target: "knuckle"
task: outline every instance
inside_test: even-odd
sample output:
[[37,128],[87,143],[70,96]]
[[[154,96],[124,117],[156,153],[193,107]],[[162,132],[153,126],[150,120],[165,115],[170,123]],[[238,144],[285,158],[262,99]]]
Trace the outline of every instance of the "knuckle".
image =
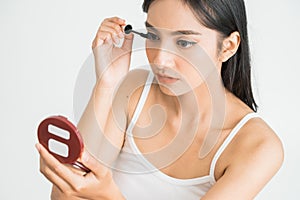
[[62,170],[62,166],[60,165],[56,165],[53,169],[57,174],[61,174]]
[[93,40],[92,45],[91,44],[92,48],[94,48],[98,45],[97,44],[96,40]]
[[73,196],[73,192],[70,190],[68,189],[63,191],[64,197],[68,198]]
[[41,162],[39,166],[39,170],[41,174],[42,173],[43,174],[45,167],[45,165]]
[[99,40],[103,40],[105,38],[102,34],[102,36],[100,35],[95,38],[95,43],[94,41],[95,45],[97,45]]
[[106,25],[109,21],[106,19],[102,21],[100,25],[99,29]]
[[118,23],[119,23],[123,20],[122,19],[116,16],[115,16],[111,18],[111,21]]
[[86,188],[86,186],[84,184],[80,183],[81,184],[77,184],[74,188],[75,192],[80,193],[84,192]]
[[104,26],[107,22],[106,18],[105,20],[102,21],[100,25],[100,27]]
[[113,27],[114,29],[119,30],[120,29],[120,25],[116,24],[114,24]]
[[40,167],[39,169],[40,173],[44,174],[45,170],[44,167]]
[[96,35],[96,36],[100,35],[103,31],[103,27],[100,27]]
[[99,32],[96,36],[95,40],[96,39],[103,39],[103,37],[105,37],[109,34],[106,32]]
[[97,34],[102,34],[100,33],[104,32],[104,26],[101,26],[98,31]]
[[41,170],[40,168],[40,172],[45,176],[46,176],[47,178],[50,173],[50,169],[48,168],[42,168]]
[[108,38],[107,39],[111,38],[111,33],[106,32],[103,34],[104,38]]

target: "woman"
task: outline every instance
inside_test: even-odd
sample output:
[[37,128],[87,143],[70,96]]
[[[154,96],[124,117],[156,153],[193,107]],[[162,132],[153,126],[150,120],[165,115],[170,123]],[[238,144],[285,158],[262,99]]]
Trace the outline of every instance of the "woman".
[[[128,72],[132,46],[133,34],[124,34],[122,30],[126,21],[117,17],[105,19],[100,26],[93,44],[98,82],[93,94],[78,126],[85,140],[86,145],[93,156],[85,151],[80,159],[83,164],[90,168],[91,172],[84,174],[59,163],[39,143],[37,147],[41,156],[41,171],[53,184],[52,199],[215,199],[253,199],[279,169],[283,161],[283,150],[281,142],[271,128],[255,114],[257,107],[252,94],[250,79],[250,63],[245,9],[243,0],[206,1],[202,0],[144,0],[143,10],[148,13],[146,24],[148,31],[146,45],[147,56],[152,69],[150,73],[138,71]],[[213,73],[206,73],[196,67],[199,60],[188,62],[196,56],[190,56],[189,52],[199,46],[198,52],[205,52],[204,60],[209,59],[214,68]],[[216,97],[224,98],[217,102],[223,103],[217,113],[213,111],[217,108],[213,101]],[[147,112],[155,105],[159,105],[159,109],[155,110],[151,120]],[[123,38],[125,43],[120,47],[114,46]],[[113,97],[114,90],[121,79],[122,83]],[[176,148],[171,147],[168,152],[162,149],[175,144]],[[105,134],[99,134],[98,123],[102,128]]]

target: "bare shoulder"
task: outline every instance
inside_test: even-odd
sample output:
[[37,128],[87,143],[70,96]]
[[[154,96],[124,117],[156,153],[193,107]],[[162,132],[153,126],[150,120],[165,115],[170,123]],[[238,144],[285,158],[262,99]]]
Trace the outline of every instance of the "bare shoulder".
[[274,161],[282,162],[283,158],[283,146],[281,140],[271,127],[260,117],[256,117],[248,121],[241,129],[239,133],[236,138],[236,148],[241,149],[243,146],[247,151],[252,153],[256,155],[266,156],[266,159],[274,157]]
[[281,141],[276,134],[268,125],[265,121],[260,118],[252,118],[243,126],[225,151],[221,160],[226,164],[225,170],[214,186],[209,190],[203,199],[254,199],[255,197],[277,172],[282,164],[284,155]]
[[115,94],[115,104],[118,109],[122,108],[125,112],[127,116],[127,117],[131,118],[131,116],[136,107],[142,93],[144,87],[146,83],[148,75],[149,75],[149,71],[141,69],[137,69],[135,70],[129,71],[119,86]]
[[252,118],[243,126],[220,158],[220,163],[224,163],[223,167],[225,168],[222,175],[217,180],[216,184],[209,190],[204,199],[254,199],[254,198],[278,171],[282,164],[284,156],[282,144],[280,140],[276,134],[262,118]]
[[115,99],[122,98],[129,98],[133,95],[136,95],[137,91],[139,93],[144,86],[146,82],[148,75],[149,75],[149,71],[141,69],[137,69],[135,70],[129,71],[127,74],[120,83],[116,89],[114,94]]
[[231,148],[234,155],[234,159],[232,159],[228,168],[238,171],[249,170],[255,170],[255,175],[263,177],[262,183],[266,183],[278,171],[282,164],[284,159],[284,152],[282,143],[280,139],[271,127],[261,118],[257,117],[250,120],[242,127],[232,142]]

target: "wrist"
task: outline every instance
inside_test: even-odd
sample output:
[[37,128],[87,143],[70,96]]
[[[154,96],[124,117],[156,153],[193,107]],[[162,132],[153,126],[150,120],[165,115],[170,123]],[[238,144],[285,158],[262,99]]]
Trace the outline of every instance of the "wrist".
[[115,200],[125,200],[125,198],[121,192],[118,187],[112,179],[111,186],[112,189],[114,194],[112,199]]

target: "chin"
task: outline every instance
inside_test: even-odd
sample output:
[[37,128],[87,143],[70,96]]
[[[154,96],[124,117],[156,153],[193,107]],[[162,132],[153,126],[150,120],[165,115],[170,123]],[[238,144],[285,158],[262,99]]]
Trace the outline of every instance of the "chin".
[[193,91],[193,88],[188,85],[187,83],[180,82],[170,85],[168,85],[160,83],[157,83],[161,92],[166,95],[171,96],[181,96],[190,92]]
[[175,93],[167,87],[163,85],[159,84],[160,91],[164,94],[168,96],[177,96],[179,95]]

